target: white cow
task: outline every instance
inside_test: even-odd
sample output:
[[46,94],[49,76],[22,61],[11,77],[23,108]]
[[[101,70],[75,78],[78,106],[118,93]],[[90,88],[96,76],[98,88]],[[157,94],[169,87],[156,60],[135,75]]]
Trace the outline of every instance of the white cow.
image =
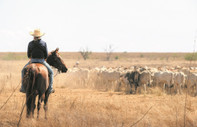
[[181,88],[182,86],[183,88],[185,84],[185,80],[186,76],[183,72],[175,72],[174,75],[174,88],[175,92],[181,94],[182,93]]
[[146,86],[150,85],[152,82],[151,77],[151,73],[148,71],[143,71],[140,75],[138,84],[139,84],[140,87],[144,86],[144,91],[146,94]]
[[103,85],[104,89],[109,90],[115,90],[120,79],[120,72],[109,70],[103,70],[105,71],[101,71],[98,73],[98,77],[100,80],[100,84],[101,88]]
[[68,73],[69,77],[69,80],[72,80],[73,86],[85,88],[87,87],[87,84],[89,71],[90,70],[81,68],[77,70],[73,70],[72,72]]
[[185,80],[187,88],[189,93],[191,94],[193,90],[194,92],[194,94],[197,95],[197,74],[193,73],[188,73],[186,78],[186,82]]
[[94,89],[99,88],[100,84],[100,77],[98,75],[100,70],[97,68],[93,68],[95,69],[90,70],[88,74],[88,83],[87,83],[90,89],[91,88],[96,88]]
[[173,82],[174,76],[173,72],[167,71],[164,72],[160,71],[159,72],[155,72],[153,78],[153,82],[154,86],[158,86],[163,87],[164,92],[166,87],[165,87],[166,85],[168,89],[169,88],[173,85],[174,81]]

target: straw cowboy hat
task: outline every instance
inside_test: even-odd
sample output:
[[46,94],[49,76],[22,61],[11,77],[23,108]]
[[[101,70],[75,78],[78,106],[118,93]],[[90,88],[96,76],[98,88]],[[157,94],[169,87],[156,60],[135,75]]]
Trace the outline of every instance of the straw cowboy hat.
[[40,29],[35,29],[34,32],[30,32],[31,35],[35,37],[40,37],[44,35],[46,33],[42,33],[41,34]]

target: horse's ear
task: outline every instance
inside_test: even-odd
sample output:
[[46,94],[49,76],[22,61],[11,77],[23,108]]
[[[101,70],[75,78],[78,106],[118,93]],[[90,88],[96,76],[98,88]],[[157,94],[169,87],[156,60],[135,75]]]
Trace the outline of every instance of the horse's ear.
[[55,48],[57,49],[54,51],[58,52],[59,50],[59,48]]

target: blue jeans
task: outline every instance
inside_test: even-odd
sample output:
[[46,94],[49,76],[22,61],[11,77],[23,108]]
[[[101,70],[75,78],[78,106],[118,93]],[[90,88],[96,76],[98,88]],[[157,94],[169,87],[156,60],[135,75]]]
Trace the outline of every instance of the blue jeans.
[[[53,88],[53,74],[54,76],[53,71],[49,64],[43,59],[30,59],[32,60],[28,62],[23,68],[21,74],[22,72],[22,79],[23,79],[25,67],[31,63],[36,63],[34,62],[39,63],[40,63],[44,65],[45,65],[48,70],[49,74],[49,90],[52,90]],[[23,85],[23,83],[21,87],[22,89]]]

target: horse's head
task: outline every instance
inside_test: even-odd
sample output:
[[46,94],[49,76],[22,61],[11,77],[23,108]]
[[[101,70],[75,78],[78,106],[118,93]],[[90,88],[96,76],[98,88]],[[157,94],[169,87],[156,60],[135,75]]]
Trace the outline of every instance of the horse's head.
[[59,51],[59,48],[55,48],[57,49],[55,50],[50,53],[49,54],[48,58],[47,59],[47,63],[52,66],[58,69],[59,72],[66,73],[68,69],[67,68],[62,59],[58,51]]

